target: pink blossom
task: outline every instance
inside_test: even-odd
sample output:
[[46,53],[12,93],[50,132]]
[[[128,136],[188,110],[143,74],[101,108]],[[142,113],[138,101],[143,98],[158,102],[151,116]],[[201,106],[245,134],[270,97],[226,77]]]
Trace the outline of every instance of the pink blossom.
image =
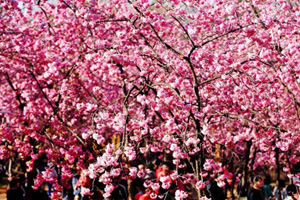
[[172,137],[169,135],[164,135],[163,139],[162,140],[166,143],[171,143],[172,141]]
[[159,183],[155,183],[150,187],[154,190],[152,191],[158,191],[160,187],[160,184]]
[[46,181],[45,180],[41,174],[38,174],[35,180],[34,181],[34,185],[31,187],[36,190],[37,190],[42,183]]
[[162,184],[162,188],[165,189],[169,189],[169,188],[171,185],[171,183],[169,182],[163,182]]
[[161,180],[159,181],[163,183],[170,182],[170,177],[168,176],[161,176],[159,180]]
[[130,173],[129,171],[129,176],[133,177],[134,179],[136,177],[138,169],[136,167],[133,167],[129,168]]
[[104,143],[105,139],[103,136],[95,133],[93,135],[93,140],[94,138],[97,142],[97,144],[101,144]]
[[140,147],[140,148],[141,153],[145,153],[149,150],[145,147]]
[[[186,183],[197,184],[196,174],[201,170],[200,178],[207,180],[218,175],[217,180],[222,187],[226,181],[230,183],[234,177],[231,173],[224,174],[225,165],[230,157],[234,156],[233,171],[237,171],[238,162],[244,163],[246,152],[250,151],[249,159],[253,161],[253,170],[260,166],[276,167],[279,158],[283,172],[290,173],[290,168],[300,161],[299,132],[300,126],[298,104],[300,91],[299,86],[300,78],[299,23],[300,13],[296,4],[282,1],[277,4],[270,1],[183,1],[177,0],[163,1],[167,4],[147,0],[79,1],[70,0],[50,2],[40,1],[37,11],[32,5],[32,1],[1,1],[0,33],[1,37],[0,75],[0,160],[15,157],[26,161],[27,172],[34,170],[34,163],[45,155],[49,162],[55,162],[61,171],[62,183],[68,186],[67,182],[72,176],[72,168],[87,172],[86,176],[95,179],[106,185],[112,184],[113,179],[129,168],[129,174],[121,178],[134,179],[137,175],[142,178],[144,173],[130,168],[137,158],[156,158],[169,161],[185,171],[184,166],[189,159],[191,174],[175,174],[158,181],[166,189],[171,181],[180,178]],[[51,182],[57,191],[61,189],[51,170],[46,169],[36,176],[34,189],[43,181]],[[275,156],[276,148],[280,150],[279,157]],[[148,187],[158,186],[147,182]],[[108,197],[110,192],[105,192],[104,196]],[[195,165],[204,160],[199,167]],[[202,187],[198,179],[198,188]],[[253,155],[253,148],[258,149]]]
[[181,159],[185,159],[188,158],[188,154],[186,153],[181,153],[180,157]]
[[129,147],[125,147],[125,152],[124,152],[129,159],[130,160],[134,160],[136,158],[136,154],[134,149],[135,148],[131,147],[127,146]]
[[203,171],[199,174],[203,177],[207,177],[208,176],[208,172],[204,171]]
[[93,194],[90,190],[90,189],[85,187],[81,187],[81,195],[83,196],[88,195],[92,195]]
[[212,168],[211,164],[207,163],[204,164],[204,169],[208,171],[212,169]]
[[182,200],[188,197],[188,196],[187,192],[180,190],[176,190],[175,195],[175,199],[178,200]]
[[178,166],[180,169],[184,168],[185,166],[182,164]]
[[170,150],[173,151],[181,150],[179,149],[181,148],[176,145],[178,144],[171,144]]
[[144,180],[143,186],[146,188],[148,188],[152,186],[153,184],[154,183],[148,180],[146,180],[145,182]]
[[60,196],[59,192],[54,191],[54,192],[51,193],[51,199],[54,200],[60,200],[61,196]]
[[222,188],[226,185],[224,181],[219,181],[218,180],[217,185]]
[[82,133],[82,137],[84,140],[88,139],[89,135],[88,133]]
[[121,169],[119,168],[115,168],[117,169],[112,169],[110,174],[114,177],[116,177],[120,175],[121,171]]
[[138,171],[137,175],[139,178],[143,178],[145,176],[145,172],[143,171]]
[[110,174],[107,172],[106,172],[100,176],[99,181],[105,184],[109,184],[111,181]]
[[179,177],[177,172],[175,170],[171,175],[170,173],[170,178],[173,180],[177,180],[178,178]]
[[199,190],[201,190],[205,188],[205,183],[201,181],[198,181],[196,184],[196,188]]
[[109,198],[111,195],[111,193],[106,193],[106,191],[103,195],[104,198]]
[[112,184],[109,184],[105,186],[104,190],[106,194],[111,194],[112,192],[115,188]]
[[156,199],[157,197],[157,196],[153,191],[150,195],[151,200],[152,199]]

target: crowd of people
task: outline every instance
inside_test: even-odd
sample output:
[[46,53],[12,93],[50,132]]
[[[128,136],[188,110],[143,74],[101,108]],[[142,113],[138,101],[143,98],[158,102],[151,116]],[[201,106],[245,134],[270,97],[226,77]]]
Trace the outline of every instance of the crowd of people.
[[[68,195],[64,195],[64,200],[74,200],[98,199],[121,200],[133,199],[136,200],[147,200],[158,199],[171,200],[175,199],[175,193],[178,188],[183,191],[187,189],[182,182],[178,179],[174,180],[170,178],[166,184],[169,185],[165,187],[160,187],[158,183],[161,177],[166,177],[170,176],[173,172],[171,163],[167,162],[163,162],[159,167],[151,163],[147,164],[139,164],[136,166],[138,170],[137,175],[134,179],[129,181],[123,178],[123,174],[121,174],[112,180],[114,188],[109,197],[105,198],[103,194],[105,189],[105,185],[96,180],[86,180],[86,176],[82,175],[78,172],[76,172],[71,180],[72,186],[68,191]],[[93,185],[93,195],[89,196],[81,196],[81,187],[86,187],[91,188],[91,185]],[[190,189],[189,194],[187,199],[197,199],[196,191]],[[151,187],[148,187],[149,184],[152,184]]]
[[[109,196],[105,196],[105,185],[99,181],[99,177],[95,179],[90,179],[81,169],[74,167],[73,171],[73,175],[67,183],[62,183],[61,178],[60,169],[44,157],[37,160],[31,172],[26,172],[27,169],[23,170],[21,165],[19,171],[23,171],[25,173],[17,173],[12,179],[9,184],[9,188],[7,191],[7,200],[46,200],[52,198],[53,193],[57,192],[55,187],[48,182],[44,182],[37,188],[33,189],[34,181],[38,174],[42,174],[47,169],[51,169],[49,176],[56,177],[60,185],[63,185],[62,190],[58,191],[63,200],[88,200],[92,199],[97,200],[125,200],[129,199],[138,200],[143,200],[158,199],[171,200],[175,199],[177,189],[185,192],[180,195],[192,200],[198,199],[197,192],[190,182],[183,181],[180,177],[175,178],[171,177],[174,171],[174,167],[171,162],[143,163],[138,163],[134,165],[130,167],[136,167],[137,170],[135,178],[129,179],[124,179],[125,176],[129,177],[125,167],[119,176],[113,178],[112,180],[113,190],[111,191]],[[223,192],[213,180],[207,190],[207,196],[219,198],[218,196],[222,196],[222,199],[226,199]],[[90,194],[84,196],[82,191],[86,188],[90,189]],[[163,184],[160,180],[165,177],[167,177]]]
[[252,182],[251,182],[247,185],[247,189],[243,191],[238,186],[238,191],[242,193],[240,193],[240,198],[242,199],[255,200],[298,200],[300,199],[299,188],[294,184],[290,184],[286,186],[286,184],[284,180],[280,179],[280,180],[276,182],[276,186],[272,189],[271,183],[271,179],[270,175],[262,176],[258,175],[253,177]]
[[[54,192],[57,192],[55,187],[51,183],[47,182],[42,183],[37,189],[32,189],[33,182],[38,173],[42,173],[46,168],[51,169],[49,176],[54,176],[63,187],[59,192],[63,200],[125,200],[129,199],[136,200],[150,200],[155,199],[172,200],[179,199],[175,197],[180,196],[185,199],[192,200],[198,199],[198,195],[194,185],[191,180],[195,178],[172,177],[174,171],[172,163],[168,162],[152,163],[138,163],[134,166],[137,168],[137,177],[130,179],[123,179],[126,175],[126,168],[121,172],[119,176],[114,177],[111,184],[113,188],[106,197],[106,185],[100,182],[98,178],[93,180],[87,176],[78,168],[73,168],[73,175],[67,183],[60,182],[60,169],[55,165],[45,159],[39,159],[39,162],[35,163],[34,169],[29,173],[20,173],[10,181],[7,193],[7,200],[45,200],[50,199]],[[286,186],[285,180],[279,180],[275,187],[271,187],[271,178],[269,175],[261,176],[258,175],[251,178],[246,183],[242,180],[238,185],[237,190],[237,198],[252,200],[296,200],[300,199],[298,188],[293,184]],[[219,187],[218,180],[211,176],[205,183],[205,187],[201,191],[201,195],[214,200],[225,200],[227,197],[226,189]],[[90,193],[87,195],[82,191],[86,188],[90,189]]]

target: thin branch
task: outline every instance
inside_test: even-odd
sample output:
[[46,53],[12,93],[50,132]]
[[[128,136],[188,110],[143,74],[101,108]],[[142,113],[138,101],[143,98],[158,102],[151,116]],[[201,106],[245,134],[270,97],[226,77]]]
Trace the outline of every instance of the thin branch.
[[87,89],[83,84],[79,78],[79,76],[77,80],[80,85],[88,95],[92,97],[93,100],[94,98],[94,101],[98,102],[98,100],[95,95],[91,92],[87,90]]
[[21,101],[21,94],[18,94],[17,89],[14,88],[16,87],[14,87],[12,82],[10,78],[8,73],[5,73],[4,75],[11,88],[16,94],[16,98],[18,103],[19,108],[23,113],[24,107],[27,105],[23,103]]
[[199,90],[198,88],[199,86],[196,74],[194,68],[194,67],[191,61],[190,57],[184,57],[184,58],[187,62],[190,69],[192,73],[194,88],[194,92],[196,96],[198,107],[198,111],[200,112],[201,103],[201,99],[199,95]]
[[159,83],[155,83],[151,85],[146,84],[147,86],[153,88],[158,85],[163,85],[169,87],[179,98],[179,99],[183,101],[182,96],[181,98],[180,93],[178,89],[177,88],[173,88],[170,84],[163,82],[157,82]]
[[188,32],[181,22],[179,21],[181,20],[179,20],[175,17],[172,15],[171,15],[174,20],[177,21],[186,34],[193,47],[195,46],[195,44],[193,40],[191,38]]
[[99,23],[114,22],[127,22],[130,20],[126,19],[106,19],[108,20],[104,20],[96,21],[96,24]]
[[291,96],[294,102],[296,113],[298,119],[300,122],[300,117],[299,108],[300,104],[297,100],[295,95],[294,94],[288,87],[281,79],[280,81],[283,86]]
[[123,107],[127,112],[128,114],[128,109],[126,105],[127,102],[131,93],[134,89],[140,90],[135,84],[128,92],[125,97],[124,101],[123,102]]
[[[77,139],[81,144],[83,149],[88,149],[92,155],[96,158],[96,155],[89,146],[86,147],[84,142],[81,137],[70,128],[66,122],[64,122],[62,118],[58,115],[57,111],[58,111],[56,107],[55,108],[49,99],[47,95],[43,90],[43,88],[40,84],[33,72],[33,65],[28,59],[28,58],[23,57],[23,59],[27,61],[29,63],[31,70],[29,70],[30,75],[31,75],[36,82],[38,86],[38,87],[42,93],[44,97],[52,109],[53,111],[53,113],[67,130],[69,130]],[[58,103],[57,101],[56,104]],[[59,97],[58,99],[60,99]]]
[[[42,93],[48,104],[49,104],[53,111],[55,115],[57,115],[57,117],[58,117],[61,122],[62,120],[57,114],[57,110],[56,109],[53,105],[49,99],[47,95],[44,91],[43,88],[37,79],[32,70],[29,70],[29,72],[37,84],[38,87]],[[31,67],[33,67],[32,64],[31,65],[30,63]]]
[[172,51],[177,55],[180,57],[183,57],[181,53],[180,53],[176,50],[170,45],[163,40],[159,35],[155,28],[154,27],[151,23],[148,23],[151,29],[152,29],[156,36],[163,45],[168,49]]
[[266,30],[267,29],[265,24],[260,18],[259,14],[257,10],[254,6],[255,5],[251,4],[251,9],[254,14],[256,18],[258,18],[261,24],[262,28]]
[[74,9],[68,4],[63,0],[62,2],[70,9],[75,13],[75,9]]
[[[149,25],[151,29],[162,44],[168,49],[172,51],[177,55],[181,57],[182,57],[182,54],[177,51],[163,40],[159,35],[158,33],[151,23],[148,23],[148,25]],[[144,16],[144,14],[136,7],[133,8],[141,15]]]
[[233,33],[240,30],[250,26],[254,24],[250,24],[248,25],[234,29],[231,30],[223,34],[217,36],[209,40],[204,42],[200,45],[199,46],[197,45],[196,47],[202,47],[207,44],[213,41],[225,36],[231,34],[229,33]]
[[203,81],[199,83],[199,87],[201,85],[203,85],[207,83],[211,82],[222,77],[223,75],[227,75],[230,74],[236,70],[232,69],[230,70],[224,74],[216,76],[210,79]]
[[230,113],[217,112],[217,113],[213,115],[216,115],[226,117],[230,119],[236,119],[246,121],[251,123],[255,125],[256,126],[269,129],[270,128],[275,130],[279,130],[283,132],[285,132],[287,131],[283,129],[278,127],[279,126],[272,126],[274,125],[269,126],[263,125],[260,123],[251,119],[246,118],[242,117],[236,116]]

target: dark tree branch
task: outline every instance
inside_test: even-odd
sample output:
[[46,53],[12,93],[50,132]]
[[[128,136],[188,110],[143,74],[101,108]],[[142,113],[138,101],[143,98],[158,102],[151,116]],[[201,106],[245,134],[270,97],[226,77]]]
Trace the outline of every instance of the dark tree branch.
[[10,78],[8,73],[5,73],[4,75],[12,90],[16,93],[16,97],[18,104],[19,109],[23,112],[24,108],[26,105],[25,103],[22,103],[21,98],[21,94],[19,94],[17,89],[14,88],[16,87],[14,87],[12,82]]
[[180,23],[180,19],[179,21],[176,17],[172,16],[173,19],[178,22],[181,27],[184,31],[192,45],[194,48],[195,44],[194,41],[193,41],[188,32],[181,22]]

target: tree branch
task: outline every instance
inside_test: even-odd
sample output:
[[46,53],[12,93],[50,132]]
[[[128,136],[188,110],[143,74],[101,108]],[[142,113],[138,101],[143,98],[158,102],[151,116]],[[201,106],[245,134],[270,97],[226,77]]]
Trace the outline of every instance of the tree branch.
[[193,47],[195,47],[195,43],[194,42],[191,38],[188,32],[181,22],[179,21],[181,20],[179,20],[175,17],[172,15],[171,15],[174,20],[176,20],[184,31],[187,36]]
[[8,73],[5,73],[4,75],[12,90],[16,93],[16,97],[18,104],[19,109],[23,112],[24,110],[24,106],[25,108],[26,104],[21,102],[21,94],[18,94],[17,88],[16,90],[15,87],[14,87],[12,82],[10,78]]

